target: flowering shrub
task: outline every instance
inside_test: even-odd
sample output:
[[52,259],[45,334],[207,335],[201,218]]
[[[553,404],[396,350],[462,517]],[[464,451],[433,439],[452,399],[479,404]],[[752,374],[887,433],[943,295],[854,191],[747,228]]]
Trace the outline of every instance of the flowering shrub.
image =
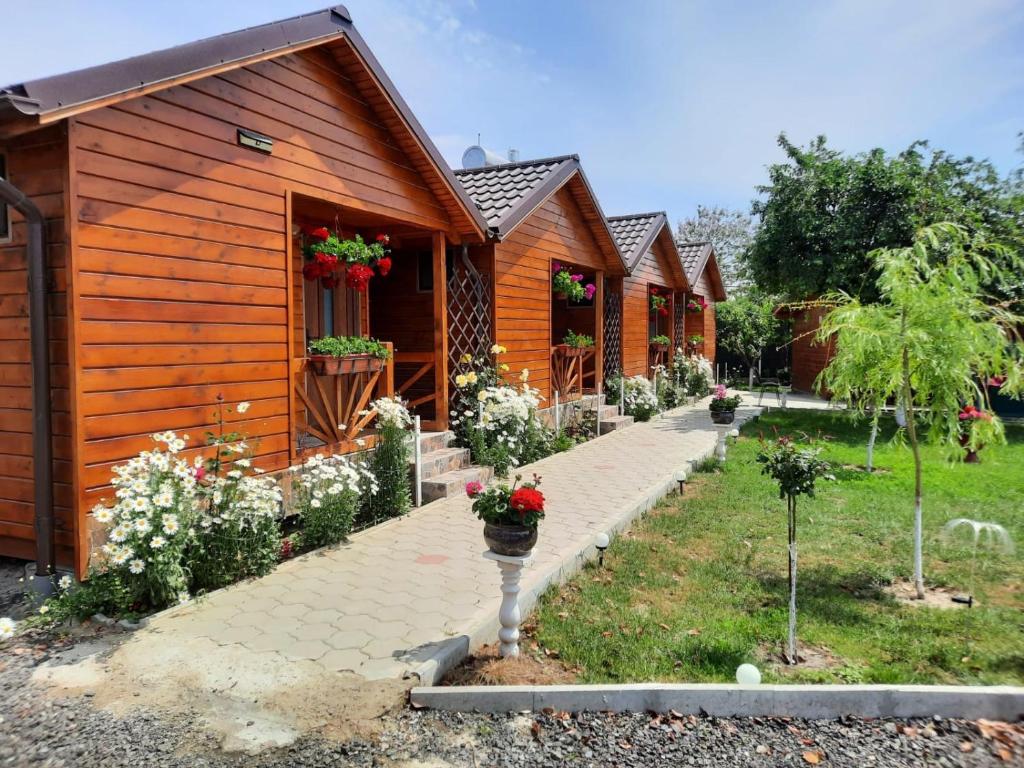
[[377,492],[377,484],[372,472],[351,462],[340,455],[328,456],[317,454],[300,465],[289,468],[296,476],[293,482],[294,504],[303,524],[302,545],[314,548],[341,542],[350,533],[359,504],[360,494],[367,486],[371,495]]
[[522,475],[517,475],[512,486],[503,484],[484,490],[478,484],[471,489],[467,484],[467,495],[473,499],[472,509],[478,518],[493,525],[522,525],[536,529],[544,515],[545,498],[538,488],[542,479],[535,474],[532,481],[518,485]]
[[709,360],[700,355],[686,355],[682,348],[677,348],[672,361],[671,376],[676,386],[682,388],[688,396],[705,396],[714,385],[714,375],[713,368]]
[[551,453],[551,433],[539,423],[536,413],[539,403],[539,392],[528,385],[528,372],[525,368],[520,375],[518,388],[506,382],[500,375],[509,371],[508,366],[497,361],[506,349],[499,345],[492,345],[487,356],[465,356],[461,362],[462,370],[455,378],[456,390],[449,422],[456,435],[456,444],[470,449],[475,463],[493,466],[499,475],[505,476],[510,468],[539,459]]
[[648,379],[639,375],[624,379],[624,411],[626,415],[630,415],[637,421],[648,421],[658,410],[658,398],[653,385]]
[[339,284],[340,275],[344,274],[346,286],[365,293],[369,281],[374,275],[374,267],[382,277],[390,272],[393,263],[388,255],[389,235],[379,233],[373,242],[367,244],[358,233],[353,239],[345,239],[324,227],[303,227],[302,251],[307,259],[302,271],[306,280],[319,280],[324,288],[331,289]]
[[407,429],[413,420],[399,396],[380,398],[372,403],[371,407],[376,413],[377,441],[370,463],[370,469],[379,487],[376,493],[369,496],[366,506],[369,520],[364,521],[371,524],[406,514],[411,507],[411,489],[409,477],[409,435]]
[[556,261],[552,263],[552,292],[567,297],[570,301],[577,302],[592,299],[596,291],[596,287],[593,283],[583,284],[583,274],[573,272],[567,267]]

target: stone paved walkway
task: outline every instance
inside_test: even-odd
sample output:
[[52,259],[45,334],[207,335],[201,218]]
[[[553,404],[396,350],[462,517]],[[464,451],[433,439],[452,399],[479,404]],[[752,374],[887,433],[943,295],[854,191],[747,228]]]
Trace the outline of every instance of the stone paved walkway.
[[[285,562],[269,576],[227,588],[195,603],[163,613],[90,668],[51,681],[66,688],[98,688],[97,703],[107,706],[137,705],[190,711],[210,723],[220,717],[225,743],[234,739],[278,746],[337,717],[370,710],[356,693],[373,686],[393,697],[415,683],[430,684],[471,649],[496,638],[500,578],[495,563],[483,559],[482,525],[471,513],[469,500],[462,497],[431,504],[401,519],[361,532],[347,544]],[[628,427],[525,468],[544,477],[542,487],[548,502],[535,557],[523,576],[521,599],[524,616],[550,582],[570,576],[594,551],[591,544],[598,533],[620,530],[675,488],[673,472],[713,452],[717,437],[704,403],[672,411],[653,421]],[[747,405],[737,413],[737,423],[752,417],[758,409]],[[245,736],[256,722],[260,734]]]

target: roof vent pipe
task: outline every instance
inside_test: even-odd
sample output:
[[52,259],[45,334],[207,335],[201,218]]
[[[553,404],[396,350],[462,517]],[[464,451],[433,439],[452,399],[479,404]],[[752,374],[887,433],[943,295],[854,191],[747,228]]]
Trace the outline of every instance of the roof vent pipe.
[[48,595],[53,592],[52,575],[55,569],[54,518],[52,480],[52,449],[50,367],[48,340],[47,301],[45,251],[45,221],[38,207],[20,190],[0,176],[0,201],[9,205],[23,215],[26,220],[31,361],[32,381],[34,503],[34,512],[36,547],[36,572],[31,587],[39,594]]
[[508,151],[508,161],[511,163],[515,163],[519,162],[519,150],[511,147]]

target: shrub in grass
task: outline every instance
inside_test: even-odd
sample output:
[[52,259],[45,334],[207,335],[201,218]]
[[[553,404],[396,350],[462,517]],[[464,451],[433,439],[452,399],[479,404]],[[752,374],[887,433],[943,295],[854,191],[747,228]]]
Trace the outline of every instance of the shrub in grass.
[[400,397],[381,398],[373,402],[372,408],[376,413],[377,441],[369,465],[378,487],[377,492],[369,496],[369,518],[367,522],[371,524],[406,514],[411,509],[411,489],[409,477],[410,445],[408,428],[411,422],[411,418]]
[[291,468],[297,476],[293,482],[295,509],[298,513],[302,524],[301,542],[303,546],[315,548],[337,543],[345,539],[351,531],[354,519],[359,507],[360,495],[368,483],[371,495],[377,493],[377,484],[372,472],[349,461],[343,457],[317,454],[299,466]]

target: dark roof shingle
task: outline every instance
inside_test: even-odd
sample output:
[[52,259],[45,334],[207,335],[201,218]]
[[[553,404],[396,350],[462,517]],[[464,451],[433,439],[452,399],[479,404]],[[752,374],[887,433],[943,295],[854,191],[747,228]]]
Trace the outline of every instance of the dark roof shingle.
[[630,269],[634,268],[637,262],[641,259],[653,240],[656,232],[651,231],[665,219],[665,214],[660,212],[654,212],[612,217],[607,218],[609,225],[626,262]]
[[710,243],[706,241],[696,241],[698,242],[676,243],[686,274],[692,285],[700,275],[696,274],[702,265],[701,262],[710,246]]
[[502,231],[514,213],[535,197],[545,186],[544,182],[548,180],[564,166],[578,160],[575,155],[557,157],[455,171],[455,176],[481,212],[488,224],[497,231]]

